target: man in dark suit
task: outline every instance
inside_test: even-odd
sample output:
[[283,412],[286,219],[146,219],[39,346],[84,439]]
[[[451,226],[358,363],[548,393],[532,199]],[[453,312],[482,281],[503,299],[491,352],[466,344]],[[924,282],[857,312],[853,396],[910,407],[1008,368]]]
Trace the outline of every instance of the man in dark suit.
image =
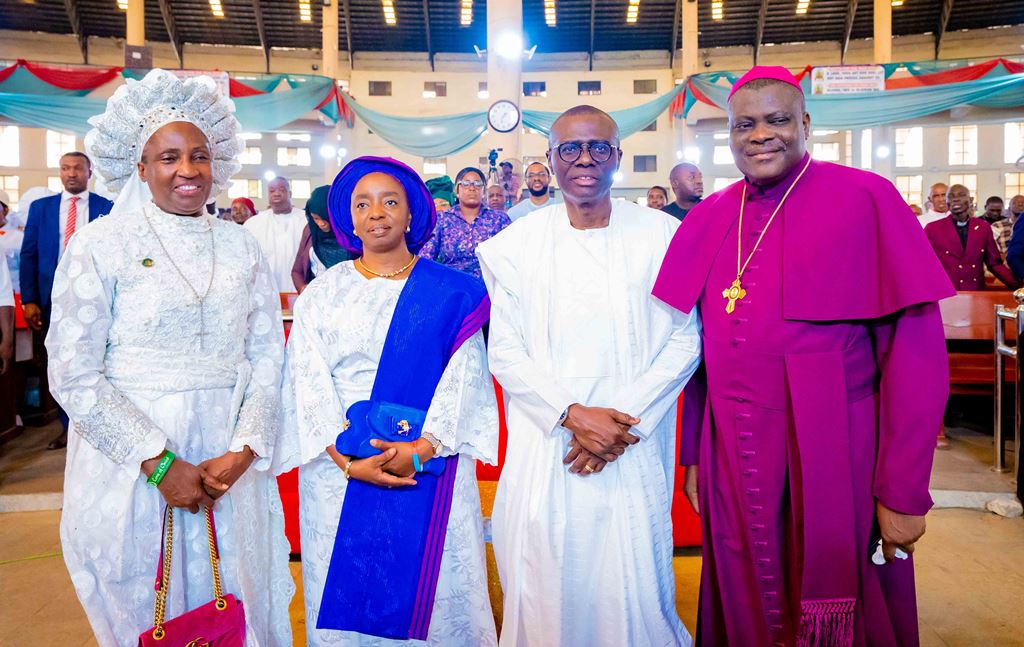
[[[60,194],[33,201],[29,211],[21,254],[21,291],[25,320],[31,328],[45,335],[50,323],[51,295],[55,270],[59,259],[72,235],[89,222],[110,212],[113,203],[99,195],[91,194],[87,188],[91,172],[91,162],[83,152],[69,152],[60,158],[60,178],[64,189]],[[68,418],[61,409],[59,413],[63,432],[48,445],[49,450],[66,447]]]
[[1018,287],[1018,282],[1003,261],[997,247],[991,225],[983,218],[972,217],[971,197],[968,189],[962,185],[949,186],[947,196],[951,215],[926,225],[924,230],[947,274],[958,291],[976,291],[985,289],[984,271],[986,267],[1001,281],[1011,289]]

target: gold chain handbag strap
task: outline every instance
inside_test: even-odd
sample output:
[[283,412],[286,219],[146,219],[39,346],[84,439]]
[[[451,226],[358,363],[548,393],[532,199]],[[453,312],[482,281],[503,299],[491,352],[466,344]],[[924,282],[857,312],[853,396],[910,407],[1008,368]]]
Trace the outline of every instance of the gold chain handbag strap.
[[[171,570],[171,563],[173,543],[173,508],[166,505],[163,532],[163,543],[158,571],[158,576],[154,606],[154,626],[152,635],[155,640],[162,640],[166,635],[163,627],[165,620],[167,599]],[[204,506],[204,514],[206,523],[210,563],[217,610],[226,610],[227,604],[223,592],[220,570],[220,560],[212,509]]]

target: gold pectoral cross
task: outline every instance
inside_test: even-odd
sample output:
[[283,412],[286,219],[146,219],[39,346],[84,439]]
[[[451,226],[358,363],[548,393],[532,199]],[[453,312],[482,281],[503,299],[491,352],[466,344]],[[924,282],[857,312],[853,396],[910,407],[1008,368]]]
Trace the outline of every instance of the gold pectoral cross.
[[742,299],[746,296],[746,292],[742,287],[739,276],[733,282],[729,288],[722,291],[722,296],[728,300],[728,302],[725,309],[727,314],[731,314],[735,309],[736,301]]

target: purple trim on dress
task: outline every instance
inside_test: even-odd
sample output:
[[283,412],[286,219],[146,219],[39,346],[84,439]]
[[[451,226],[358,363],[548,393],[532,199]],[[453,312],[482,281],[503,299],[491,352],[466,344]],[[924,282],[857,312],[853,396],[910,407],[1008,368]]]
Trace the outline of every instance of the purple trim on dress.
[[410,639],[423,640],[427,639],[447,530],[458,463],[457,455],[450,460],[438,483],[438,490],[435,496],[431,513],[425,547],[410,626],[409,635]]

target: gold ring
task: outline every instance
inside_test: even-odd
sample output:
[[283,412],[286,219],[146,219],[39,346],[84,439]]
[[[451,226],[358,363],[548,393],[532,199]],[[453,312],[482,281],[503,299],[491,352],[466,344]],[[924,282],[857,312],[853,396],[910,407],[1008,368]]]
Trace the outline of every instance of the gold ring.
[[588,464],[583,468],[589,473],[593,473],[595,470],[592,466]]

